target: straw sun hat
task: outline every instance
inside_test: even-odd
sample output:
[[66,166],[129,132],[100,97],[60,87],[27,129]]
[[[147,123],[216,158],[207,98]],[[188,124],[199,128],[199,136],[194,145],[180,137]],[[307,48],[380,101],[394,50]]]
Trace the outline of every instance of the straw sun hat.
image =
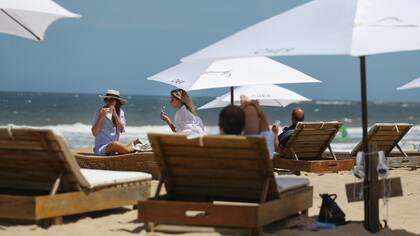
[[119,91],[112,89],[108,89],[105,95],[99,95],[99,97],[103,99],[108,98],[116,99],[120,101],[122,105],[123,105],[128,102],[126,101],[128,100],[123,99],[121,96]]

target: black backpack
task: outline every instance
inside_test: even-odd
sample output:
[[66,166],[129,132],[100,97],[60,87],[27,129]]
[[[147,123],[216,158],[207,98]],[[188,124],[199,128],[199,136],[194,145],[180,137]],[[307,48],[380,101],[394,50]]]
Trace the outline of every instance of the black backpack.
[[345,213],[343,212],[335,201],[336,197],[337,199],[337,194],[333,194],[323,193],[325,194],[320,194],[321,199],[322,197],[322,202],[319,214],[318,220],[319,222],[330,223],[335,223],[336,225],[340,225],[345,223]]

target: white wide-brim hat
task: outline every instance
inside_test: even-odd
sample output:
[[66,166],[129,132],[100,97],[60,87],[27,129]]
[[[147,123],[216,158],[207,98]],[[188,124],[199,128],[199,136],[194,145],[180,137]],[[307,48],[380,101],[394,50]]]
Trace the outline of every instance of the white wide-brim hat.
[[116,99],[120,101],[123,106],[126,102],[127,104],[127,100],[126,100],[123,98],[121,96],[119,91],[112,89],[108,89],[105,95],[99,95],[99,97],[103,99],[108,98]]

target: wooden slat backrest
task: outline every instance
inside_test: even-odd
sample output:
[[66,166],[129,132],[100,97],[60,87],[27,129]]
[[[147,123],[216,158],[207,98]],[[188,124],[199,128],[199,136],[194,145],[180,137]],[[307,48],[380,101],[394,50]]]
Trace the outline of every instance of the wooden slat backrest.
[[309,159],[320,158],[339,130],[342,125],[342,122],[333,121],[328,122],[298,122],[295,130],[293,134],[288,141],[285,147],[284,152],[285,155],[290,158],[294,158],[295,153],[299,159]]
[[85,188],[88,184],[81,175],[78,165],[70,153],[67,146],[61,138],[55,135],[51,130],[45,129],[13,128],[0,128],[0,188],[28,190],[41,190],[50,191],[55,180],[61,175],[61,186],[60,191],[66,191],[77,190],[77,185]]
[[186,136],[174,134],[156,134],[150,133],[148,136],[150,141],[165,184],[166,191],[171,196],[177,197],[194,198],[202,200],[237,200],[241,199],[251,202],[260,202],[265,188],[268,188],[267,197],[263,198],[263,201],[270,199],[278,198],[278,193],[277,186],[274,179],[272,163],[269,159],[267,146],[264,139],[257,137],[235,136],[207,136],[190,139]]
[[[405,123],[377,123],[369,129],[368,134],[368,143],[373,143],[373,142],[377,144],[377,150],[383,150],[387,156],[396,146],[400,141],[407,133],[413,125]],[[362,141],[360,141],[351,152],[351,155],[354,156],[362,149]]]

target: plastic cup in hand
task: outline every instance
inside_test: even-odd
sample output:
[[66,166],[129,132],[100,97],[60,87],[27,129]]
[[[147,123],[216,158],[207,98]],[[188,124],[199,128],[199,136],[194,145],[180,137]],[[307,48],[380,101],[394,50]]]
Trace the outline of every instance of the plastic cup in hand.
[[165,110],[165,106],[162,106],[160,113],[161,119],[163,116],[167,116],[167,114]]
[[110,120],[112,120],[112,111],[108,111],[106,114],[106,117]]

